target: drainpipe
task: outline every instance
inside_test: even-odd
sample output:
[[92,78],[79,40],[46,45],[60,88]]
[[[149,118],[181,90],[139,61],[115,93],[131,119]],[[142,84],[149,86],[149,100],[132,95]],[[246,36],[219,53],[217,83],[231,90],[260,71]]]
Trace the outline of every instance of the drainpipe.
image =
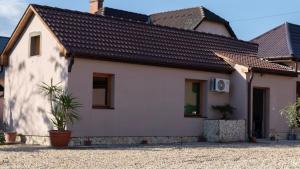
[[68,53],[66,56],[66,57],[71,59],[70,60],[68,67],[68,72],[71,73],[73,65],[74,65],[74,55],[72,53]]
[[252,136],[252,132],[250,131],[252,131],[251,127],[250,123],[251,125],[251,93],[252,89],[251,91],[252,82],[254,75],[253,71],[251,67],[249,67],[250,78],[249,79],[247,82],[248,91],[247,93],[248,101],[247,99],[248,103],[247,108],[247,113],[248,117],[247,115],[248,120],[247,120],[248,136],[249,140],[251,140]]

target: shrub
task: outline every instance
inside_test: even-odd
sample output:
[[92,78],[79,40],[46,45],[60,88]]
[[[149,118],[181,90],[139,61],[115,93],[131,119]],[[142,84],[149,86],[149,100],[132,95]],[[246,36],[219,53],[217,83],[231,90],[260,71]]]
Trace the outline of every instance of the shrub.
[[53,120],[52,118],[51,120],[53,124],[58,130],[59,131],[65,131],[67,123],[74,123],[74,121],[79,119],[79,114],[78,116],[77,109],[82,106],[80,105],[82,104],[78,103],[76,98],[71,95],[71,94],[64,90],[62,88],[59,84],[53,84],[53,82],[51,78],[51,82],[49,85],[43,82],[41,86],[40,86],[42,91],[49,99],[51,107],[51,112],[53,116]]
[[4,132],[0,131],[0,144],[4,144],[5,142],[5,137]]
[[281,113],[281,115],[287,119],[287,122],[290,129],[293,129],[299,127],[299,114],[300,104],[300,100],[298,99],[296,103],[291,104],[287,106],[283,109],[282,109],[280,113]]
[[222,116],[221,120],[222,119],[223,120],[227,120],[230,115],[232,115],[235,109],[235,108],[228,104],[224,105],[212,106],[213,109],[217,111],[219,111]]

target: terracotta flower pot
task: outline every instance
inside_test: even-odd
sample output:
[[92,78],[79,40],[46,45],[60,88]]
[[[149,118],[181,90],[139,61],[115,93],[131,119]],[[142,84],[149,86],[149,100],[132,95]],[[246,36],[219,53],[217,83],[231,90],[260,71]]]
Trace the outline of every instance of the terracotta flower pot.
[[49,131],[51,146],[55,147],[56,148],[67,148],[69,143],[71,139],[71,131],[62,131],[53,130]]
[[15,143],[16,142],[16,138],[17,134],[16,132],[5,132],[5,137],[6,143]]

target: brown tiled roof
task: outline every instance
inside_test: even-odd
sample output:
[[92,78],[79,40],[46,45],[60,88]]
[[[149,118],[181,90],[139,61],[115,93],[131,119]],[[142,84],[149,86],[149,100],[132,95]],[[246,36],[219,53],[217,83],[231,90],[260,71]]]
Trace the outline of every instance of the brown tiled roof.
[[152,23],[155,24],[165,26],[173,27],[177,28],[190,30],[194,30],[200,25],[203,20],[207,20],[221,23],[225,25],[232,37],[236,37],[228,21],[217,15],[204,7],[193,7],[195,8],[191,8],[178,10],[166,12],[158,13],[150,15]]
[[62,45],[66,48],[68,52],[80,57],[104,60],[108,60],[171,67],[218,72],[230,73],[234,70],[231,66],[215,55],[214,50],[220,50],[241,53],[256,53],[258,45],[226,37],[193,31],[181,30],[179,29],[128,21],[86,13],[56,8],[37,5],[32,5],[33,7],[58,38]]
[[224,52],[217,52],[217,55],[225,60],[235,64],[246,66],[257,72],[266,73],[276,74],[285,75],[297,76],[298,75],[293,69],[293,68],[275,63],[272,63],[262,58],[258,58],[255,56],[247,55],[243,55],[234,53]]
[[286,59],[284,58],[300,60],[300,25],[297,25],[289,23],[285,23],[267,32],[252,40],[251,42],[258,43],[259,45],[259,50],[258,55],[259,57],[263,57],[275,60],[278,59]]

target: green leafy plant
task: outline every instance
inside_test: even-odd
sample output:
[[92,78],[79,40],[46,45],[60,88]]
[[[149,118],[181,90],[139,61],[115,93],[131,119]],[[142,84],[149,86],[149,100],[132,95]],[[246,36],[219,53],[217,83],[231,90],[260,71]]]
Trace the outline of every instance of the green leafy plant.
[[298,99],[296,103],[291,104],[287,106],[280,111],[281,115],[282,116],[286,118],[287,120],[288,125],[290,129],[293,129],[299,127],[299,114],[300,104],[300,100]]
[[64,90],[62,88],[59,84],[53,84],[53,80],[51,78],[51,83],[49,84],[44,83],[40,86],[42,91],[49,99],[51,108],[51,112],[54,118],[52,119],[51,120],[53,124],[57,129],[59,131],[65,131],[66,129],[66,125],[69,123],[73,123],[80,118],[77,112],[77,109],[81,107],[81,105],[77,100],[76,98],[71,95],[71,94]]
[[0,127],[0,132],[2,127],[2,129],[3,132],[8,132],[9,128],[8,126],[9,126],[5,121],[4,123],[3,121],[2,126],[0,126],[1,128]]
[[223,120],[227,120],[230,115],[232,115],[235,109],[235,108],[228,104],[224,105],[222,105],[212,106],[213,109],[220,112],[222,116],[221,120],[222,119]]
[[5,141],[5,136],[3,131],[0,131],[0,144],[4,144],[6,140]]
[[197,106],[191,105],[189,104],[185,106],[185,114],[187,115],[191,115],[195,112],[197,112]]

